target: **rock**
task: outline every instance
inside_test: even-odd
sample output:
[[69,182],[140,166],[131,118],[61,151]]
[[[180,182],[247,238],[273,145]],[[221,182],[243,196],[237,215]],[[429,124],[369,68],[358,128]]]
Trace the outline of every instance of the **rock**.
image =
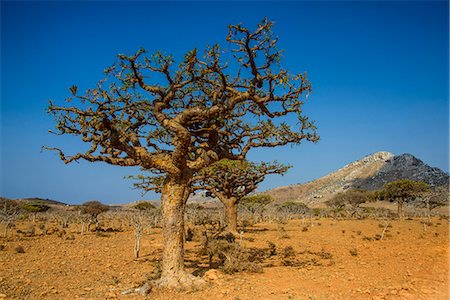
[[203,277],[205,280],[210,281],[218,280],[222,276],[221,272],[215,269],[211,269],[206,272],[205,273]]

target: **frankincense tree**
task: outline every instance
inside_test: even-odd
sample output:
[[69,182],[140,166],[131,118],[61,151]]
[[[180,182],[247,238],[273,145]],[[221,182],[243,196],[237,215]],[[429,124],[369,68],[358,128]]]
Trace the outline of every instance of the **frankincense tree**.
[[[191,182],[196,174],[223,158],[243,160],[251,148],[299,144],[305,140],[314,142],[318,140],[315,126],[302,112],[303,101],[312,89],[305,74],[292,75],[280,65],[280,52],[276,47],[277,39],[272,32],[273,22],[264,19],[253,31],[239,25],[229,25],[227,39],[229,48],[224,50],[218,45],[210,46],[202,53],[196,49],[188,52],[177,66],[172,56],[157,52],[151,56],[143,48],[133,55],[119,55],[117,63],[106,70],[107,78],[80,96],[77,86],[70,87],[73,96],[68,100],[72,103],[61,107],[50,102],[48,111],[56,117],[57,134],[77,136],[91,147],[86,151],[69,156],[61,149],[56,147],[46,147],[57,152],[66,164],[82,159],[92,162],[101,162],[121,166],[138,166],[158,175],[164,175],[162,190],[163,239],[164,243],[162,273],[159,286],[177,288],[188,287],[197,280],[184,272],[183,246],[184,216],[185,205],[189,195]],[[292,127],[281,120],[290,115],[296,118],[296,126]]]
[[237,233],[237,222],[238,204],[242,198],[255,191],[259,183],[263,182],[267,174],[277,174],[284,175],[290,167],[275,162],[273,163],[257,163],[245,161],[224,159],[203,170],[198,176],[198,179],[194,186],[194,189],[203,189],[210,193],[221,201],[225,209],[226,222],[227,230],[233,233]]

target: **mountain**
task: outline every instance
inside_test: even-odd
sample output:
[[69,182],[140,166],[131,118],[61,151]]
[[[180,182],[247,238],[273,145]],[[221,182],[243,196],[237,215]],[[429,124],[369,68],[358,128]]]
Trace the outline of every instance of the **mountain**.
[[54,205],[67,206],[67,204],[59,201],[49,199],[37,198],[38,197],[30,198],[23,198],[13,199],[9,199],[2,197],[3,198],[8,200],[12,200],[20,202],[39,202],[44,203],[48,205]]
[[274,197],[277,202],[292,201],[300,201],[310,205],[324,202],[337,193],[350,189],[361,189],[372,190],[381,189],[385,183],[401,179],[408,179],[418,181],[423,181],[434,186],[449,185],[449,175],[437,168],[430,167],[417,158],[410,154],[404,154],[396,156],[388,152],[378,152],[346,165],[338,170],[318,179],[306,183],[271,189],[266,192]]

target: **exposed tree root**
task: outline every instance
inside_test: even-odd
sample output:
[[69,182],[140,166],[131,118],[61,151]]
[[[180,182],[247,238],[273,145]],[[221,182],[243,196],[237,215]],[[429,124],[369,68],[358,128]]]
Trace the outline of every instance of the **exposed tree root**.
[[183,275],[163,278],[156,280],[150,281],[139,287],[126,290],[121,293],[123,295],[134,294],[138,294],[145,295],[151,292],[151,290],[155,288],[160,289],[167,289],[179,291],[193,291],[198,290],[205,286],[206,282],[203,278],[195,276],[191,274],[181,274]]
[[205,286],[206,282],[201,278],[187,273],[183,273],[185,274],[180,274],[168,277],[161,278],[155,282],[155,287],[165,289],[180,290],[187,291],[196,290],[200,289]]
[[148,294],[152,290],[153,286],[152,282],[148,282],[146,283],[140,287],[126,290],[121,293],[122,295],[133,294],[139,294],[144,295]]

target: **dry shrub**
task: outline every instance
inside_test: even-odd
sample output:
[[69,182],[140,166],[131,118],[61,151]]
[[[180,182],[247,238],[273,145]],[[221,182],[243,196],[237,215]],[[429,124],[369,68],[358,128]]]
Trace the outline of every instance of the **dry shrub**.
[[276,249],[276,245],[273,243],[269,241],[267,241],[269,254],[271,256],[275,256],[277,253]]
[[283,239],[290,239],[290,237],[287,233],[284,227],[283,226],[279,228],[280,238]]
[[282,259],[281,264],[284,266],[296,267],[300,268],[310,266],[321,266],[325,265],[319,260],[328,260],[327,266],[330,266],[334,264],[333,258],[332,254],[323,250],[319,251],[320,252],[315,252],[308,250],[297,253],[303,256],[301,259],[297,258],[297,254],[291,246],[287,246],[289,247],[284,248],[280,255],[281,255]]
[[219,268],[223,270],[224,273],[231,274],[244,271],[253,272],[262,272],[262,267],[260,264],[264,259],[270,255],[269,251],[266,249],[261,249],[253,248],[247,249],[236,243],[234,235],[229,233],[218,235],[211,239],[205,234],[205,240],[203,244],[203,248],[199,251],[199,254],[208,256],[210,268],[213,268],[213,261],[214,257],[218,257],[219,261]]
[[357,256],[358,254],[358,252],[356,248],[353,248],[349,250],[350,254],[353,256]]
[[263,270],[260,264],[262,258],[265,257],[265,254],[258,250],[252,249],[246,249],[242,247],[235,243],[230,243],[231,247],[227,247],[227,251],[221,252],[225,257],[224,263],[221,268],[225,274],[233,274],[237,272],[245,271],[255,273],[261,273]]
[[282,259],[283,258],[295,257],[296,254],[295,251],[292,246],[288,246],[284,248],[283,249],[280,255],[281,255]]
[[25,251],[23,247],[23,246],[20,245],[16,247],[15,246],[14,251],[17,253],[25,253]]
[[186,241],[193,241],[194,235],[194,231],[190,228],[187,229],[186,238],[185,236]]

